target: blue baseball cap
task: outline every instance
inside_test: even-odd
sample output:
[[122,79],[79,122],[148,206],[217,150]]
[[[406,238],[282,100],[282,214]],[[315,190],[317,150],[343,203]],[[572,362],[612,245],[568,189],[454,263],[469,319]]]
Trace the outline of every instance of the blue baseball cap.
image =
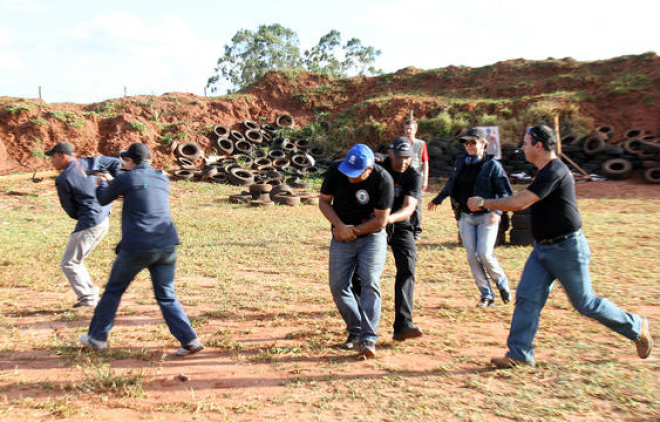
[[375,162],[374,153],[369,147],[363,144],[356,144],[348,151],[347,155],[339,166],[339,170],[348,177],[358,177],[368,168],[373,166]]

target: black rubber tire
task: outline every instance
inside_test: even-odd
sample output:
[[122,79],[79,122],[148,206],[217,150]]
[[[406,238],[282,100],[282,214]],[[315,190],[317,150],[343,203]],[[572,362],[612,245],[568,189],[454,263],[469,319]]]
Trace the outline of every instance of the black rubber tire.
[[236,167],[231,169],[228,174],[228,178],[229,182],[235,185],[240,186],[244,186],[251,185],[254,180],[254,176],[251,172],[240,167]]
[[265,201],[258,199],[260,200],[252,200],[250,201],[250,205],[254,207],[271,207],[275,205],[275,203],[271,201]]
[[601,136],[597,135],[591,135],[584,139],[583,148],[584,152],[588,155],[593,156],[598,154],[604,151],[606,147],[606,142]]
[[644,171],[643,176],[646,182],[656,184],[660,184],[660,166],[658,167],[649,168]]
[[245,136],[239,131],[235,130],[231,130],[230,133],[229,138],[237,142],[238,141],[245,141]]
[[177,156],[186,158],[193,162],[198,159],[201,155],[201,149],[196,143],[192,142],[186,142],[178,145],[175,151]]
[[637,138],[627,138],[622,144],[623,149],[627,152],[626,153],[635,155],[639,155],[642,145],[641,139]]
[[511,225],[514,230],[525,230],[529,231],[531,228],[531,214],[524,214],[514,213],[511,219]]
[[308,167],[310,167],[311,163],[309,159],[306,154],[296,154],[291,157],[291,162],[292,166],[297,168],[300,169],[305,169]]
[[286,153],[284,150],[278,149],[273,149],[268,153],[268,157],[274,160],[278,158],[281,158],[286,157]]
[[247,119],[244,119],[242,123],[246,131],[248,130],[252,130],[257,129],[255,130],[260,130],[260,126],[255,122],[251,120]]
[[245,138],[250,142],[254,144],[259,144],[263,142],[263,136],[260,130],[256,129],[250,129],[245,132]]
[[239,153],[238,153],[231,156],[235,159],[235,163],[240,167],[247,168],[251,168],[254,162],[254,160],[250,155]]
[[218,168],[216,167],[209,167],[205,169],[204,169],[202,173],[202,180],[208,180],[214,176],[218,174]]
[[222,125],[216,125],[213,129],[214,134],[220,138],[227,138],[229,135],[229,130],[226,126]]
[[602,136],[606,141],[613,139],[615,132],[613,127],[608,125],[603,125],[596,128],[596,132]]
[[644,130],[639,128],[631,128],[626,131],[624,135],[625,138],[637,138],[644,135]]
[[299,205],[302,199],[298,196],[292,195],[277,195],[272,199],[275,203],[280,205],[295,206]]
[[289,185],[283,184],[279,184],[275,186],[274,186],[270,193],[271,199],[280,194],[284,194],[293,195],[293,190]]
[[188,170],[195,170],[196,168],[194,162],[184,157],[177,157],[176,162],[180,165],[181,169]]
[[308,139],[304,138],[298,138],[294,143],[296,146],[298,150],[308,151],[306,150],[310,147],[310,142]]
[[255,158],[253,163],[251,167],[253,168],[251,169],[259,170],[261,166],[262,167],[267,166],[272,166],[273,164],[271,159],[266,157],[261,157],[259,158]]
[[261,126],[262,131],[263,131],[269,134],[271,137],[275,135],[277,131],[277,128],[274,126],[270,124],[267,123],[262,125]]
[[193,178],[195,174],[194,171],[188,170],[178,170],[174,172],[174,174],[175,178],[179,180],[189,180]]
[[276,118],[275,124],[277,127],[281,129],[286,128],[290,128],[294,126],[294,120],[292,116],[288,114],[282,114]]
[[621,158],[614,158],[603,163],[601,167],[601,174],[608,179],[613,180],[623,180],[629,178],[632,174],[633,168],[633,164],[629,161],[625,159]]
[[530,246],[534,244],[534,240],[530,231],[526,230],[518,230],[514,229],[509,232],[510,239],[509,243],[512,245],[521,246]]
[[227,138],[221,137],[215,141],[215,145],[219,152],[224,155],[231,155],[234,151],[234,145],[232,141]]
[[279,170],[283,170],[287,168],[291,165],[291,159],[288,157],[280,157],[282,158],[277,158],[272,161],[272,164],[275,169]]
[[261,183],[259,184],[253,184],[249,186],[249,190],[252,197],[252,199],[260,199],[261,194],[266,194],[270,198],[269,194],[272,190],[272,185]]
[[226,173],[220,173],[220,172],[210,178],[209,181],[215,183],[228,183],[228,179]]
[[316,148],[312,148],[309,152],[312,157],[318,160],[318,159],[322,159],[325,155],[325,151],[321,148],[317,147]]
[[234,156],[237,155],[236,152],[240,154],[251,155],[253,147],[251,143],[249,141],[245,140],[238,140],[240,141],[235,141],[234,146],[235,153]]

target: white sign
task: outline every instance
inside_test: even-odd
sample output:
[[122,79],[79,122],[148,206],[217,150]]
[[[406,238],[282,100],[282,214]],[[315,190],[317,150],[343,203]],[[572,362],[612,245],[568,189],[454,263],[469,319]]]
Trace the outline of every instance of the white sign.
[[486,133],[486,139],[488,140],[489,144],[485,150],[487,154],[493,155],[496,159],[501,160],[501,149],[499,128],[496,126],[488,126],[486,127],[477,127]]

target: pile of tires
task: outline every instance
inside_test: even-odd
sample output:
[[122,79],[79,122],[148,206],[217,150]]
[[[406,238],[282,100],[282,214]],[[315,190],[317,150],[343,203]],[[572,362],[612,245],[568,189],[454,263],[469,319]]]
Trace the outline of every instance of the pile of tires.
[[264,206],[268,207],[276,205],[296,206],[301,204],[310,205],[318,205],[318,194],[301,191],[286,184],[273,185],[264,183],[256,183],[249,186],[249,190],[244,191],[239,194],[229,196],[229,202],[236,204],[248,204],[254,207]]
[[259,124],[251,120],[243,120],[238,130],[223,124],[216,125],[213,129],[212,139],[214,151],[203,152],[197,142],[184,142],[173,146],[172,151],[179,168],[171,173],[173,179],[196,180],[214,183],[224,183],[239,186],[261,185],[265,184],[273,186],[285,184],[297,189],[307,188],[306,181],[311,178],[318,177],[331,161],[322,149],[312,147],[307,139],[301,138],[293,140],[281,136],[280,131],[294,126],[294,118],[287,114],[279,115],[273,124]]
[[533,245],[534,241],[531,232],[531,216],[529,208],[528,209],[515,212],[511,218],[511,229],[509,232],[509,244],[520,246],[528,246]]

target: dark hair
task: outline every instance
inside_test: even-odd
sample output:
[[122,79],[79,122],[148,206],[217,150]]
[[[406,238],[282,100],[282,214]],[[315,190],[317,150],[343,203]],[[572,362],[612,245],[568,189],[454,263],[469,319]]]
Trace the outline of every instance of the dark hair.
[[557,139],[552,129],[545,125],[535,125],[528,129],[527,133],[529,134],[532,139],[532,144],[535,144],[539,142],[543,145],[544,149],[548,151],[555,151],[557,148]]
[[407,119],[404,124],[405,125],[413,125],[417,126],[417,122],[413,119]]

